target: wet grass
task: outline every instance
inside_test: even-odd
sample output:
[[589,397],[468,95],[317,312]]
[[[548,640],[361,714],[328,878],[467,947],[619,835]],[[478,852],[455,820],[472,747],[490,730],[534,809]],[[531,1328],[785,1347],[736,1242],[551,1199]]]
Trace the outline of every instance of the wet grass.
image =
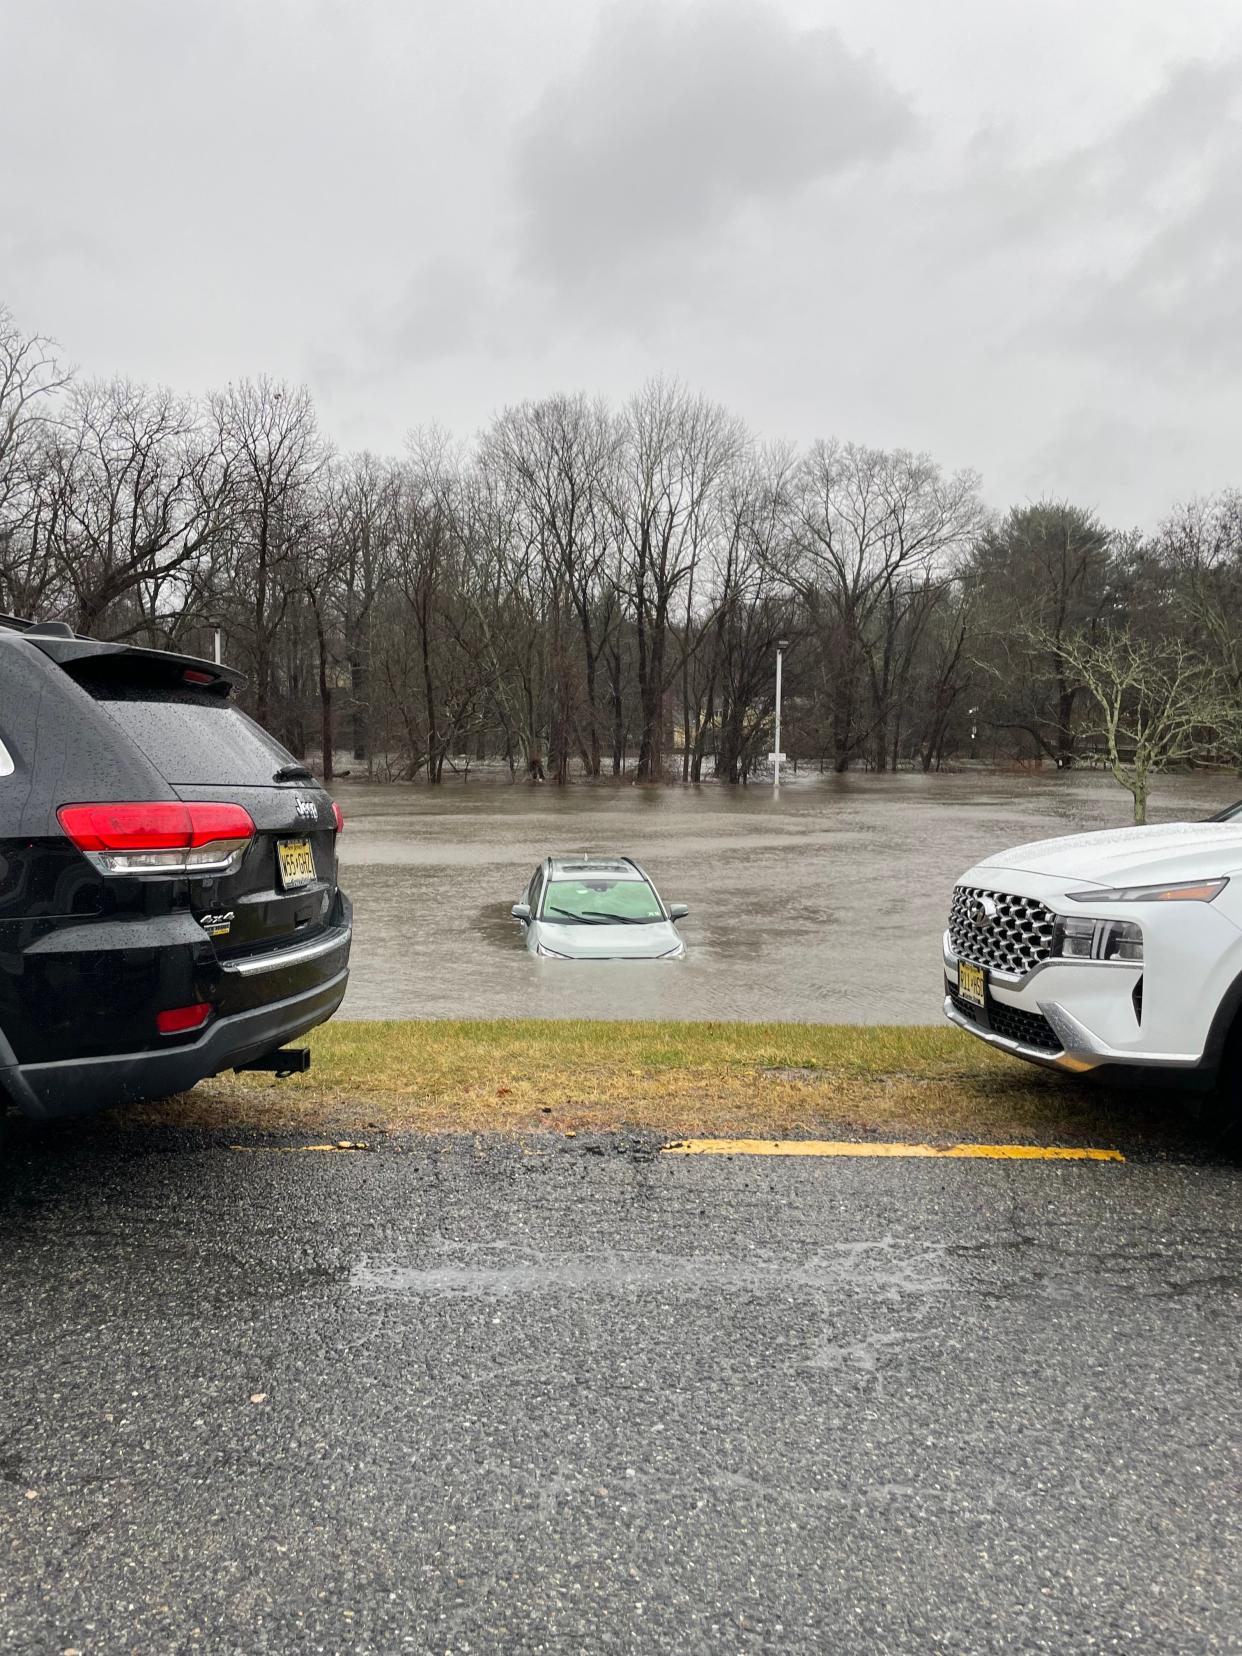
[[310,1037],[314,1066],[310,1075],[278,1083],[259,1075],[215,1079],[176,1099],[129,1109],[122,1119],[244,1131],[489,1133],[556,1129],[563,1132],[643,1130],[674,1136],[845,1136],[1111,1145],[1141,1137],[1157,1147],[1184,1134],[1191,1112],[1186,1100],[1129,1088],[1093,1086],[1010,1060],[949,1027],[779,1024],[501,1020],[333,1022]]

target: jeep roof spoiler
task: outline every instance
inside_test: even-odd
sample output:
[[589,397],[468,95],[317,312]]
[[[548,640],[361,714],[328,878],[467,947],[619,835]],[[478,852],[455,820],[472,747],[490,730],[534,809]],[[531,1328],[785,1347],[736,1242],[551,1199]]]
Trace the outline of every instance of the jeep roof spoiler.
[[21,633],[24,638],[60,665],[67,668],[94,659],[121,657],[128,661],[184,672],[203,674],[205,687],[232,688],[244,683],[244,676],[233,668],[202,658],[182,653],[98,640],[85,636],[76,635],[67,623],[56,621],[40,623],[0,612],[0,627]]
[[119,666],[123,663],[141,664],[179,674],[195,673],[205,688],[216,688],[227,691],[244,683],[244,675],[232,668],[201,658],[181,653],[99,641],[87,638],[27,634],[26,639],[67,670],[112,660]]
[[68,623],[60,620],[35,621],[0,612],[0,626],[17,631],[29,636],[45,636],[71,638],[75,636],[73,629]]

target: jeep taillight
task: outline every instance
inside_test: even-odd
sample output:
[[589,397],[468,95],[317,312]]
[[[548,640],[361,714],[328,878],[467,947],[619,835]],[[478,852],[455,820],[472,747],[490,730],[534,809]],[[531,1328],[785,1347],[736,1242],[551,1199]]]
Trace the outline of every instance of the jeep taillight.
[[332,801],[332,809],[334,822],[337,833],[343,832],[344,827],[344,820],[342,811],[340,806],[336,801]]
[[209,1003],[200,1002],[181,1007],[161,1011],[156,1014],[156,1025],[160,1034],[166,1035],[182,1034],[202,1028],[210,1016],[212,1008]]
[[203,875],[234,872],[255,832],[253,820],[245,809],[233,803],[157,802],[67,805],[57,812],[63,831],[102,873],[113,875]]

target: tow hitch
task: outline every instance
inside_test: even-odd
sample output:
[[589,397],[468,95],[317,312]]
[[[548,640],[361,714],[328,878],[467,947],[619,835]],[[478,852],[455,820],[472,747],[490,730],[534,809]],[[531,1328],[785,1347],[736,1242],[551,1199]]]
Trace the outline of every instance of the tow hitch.
[[295,1074],[307,1073],[311,1066],[311,1053],[308,1047],[290,1047],[272,1050],[233,1067],[236,1074],[245,1071],[261,1071],[274,1073],[281,1080]]

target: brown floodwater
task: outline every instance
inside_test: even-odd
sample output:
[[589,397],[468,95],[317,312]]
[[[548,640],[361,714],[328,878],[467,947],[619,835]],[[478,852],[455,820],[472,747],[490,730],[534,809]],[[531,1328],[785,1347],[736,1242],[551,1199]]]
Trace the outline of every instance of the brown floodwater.
[[[401,1017],[673,1018],[917,1023],[938,1021],[942,1002],[940,942],[953,883],[969,865],[995,850],[1034,839],[1127,823],[1130,798],[1103,773],[1046,773],[797,777],[774,796],[771,787],[548,786],[470,778],[441,786],[336,784],[348,826],[341,843],[342,880],[354,901],[356,926],[351,983],[341,1015],[358,1018]],[[691,912],[680,928],[689,952],[681,962],[577,963],[538,960],[526,952],[509,911],[545,854],[584,851],[635,856],[668,901],[685,901]],[[1201,776],[1160,778],[1149,813],[1154,822],[1207,815],[1242,795],[1238,777]]]

